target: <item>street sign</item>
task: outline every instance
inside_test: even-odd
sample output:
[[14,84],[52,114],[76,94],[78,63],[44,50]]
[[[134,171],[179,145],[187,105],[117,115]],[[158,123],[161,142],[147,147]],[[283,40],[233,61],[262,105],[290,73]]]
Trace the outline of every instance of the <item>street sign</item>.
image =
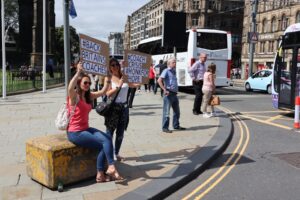
[[256,32],[248,32],[248,43],[254,43],[258,42],[258,33]]

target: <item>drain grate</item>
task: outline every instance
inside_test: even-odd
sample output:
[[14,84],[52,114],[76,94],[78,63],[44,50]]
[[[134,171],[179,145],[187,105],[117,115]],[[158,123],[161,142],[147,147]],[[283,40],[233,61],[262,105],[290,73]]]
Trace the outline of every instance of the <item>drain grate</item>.
[[277,157],[282,160],[286,162],[295,167],[300,169],[300,152],[293,152],[293,153],[277,154],[273,156]]

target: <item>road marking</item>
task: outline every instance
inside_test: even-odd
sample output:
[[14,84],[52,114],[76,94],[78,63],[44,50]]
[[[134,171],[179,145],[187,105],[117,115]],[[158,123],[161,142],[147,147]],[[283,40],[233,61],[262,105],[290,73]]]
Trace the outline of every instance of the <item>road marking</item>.
[[[245,151],[249,143],[250,137],[250,132],[248,128],[248,127],[244,121],[241,121],[241,122],[246,130],[246,140],[243,146],[242,150],[241,150],[239,155],[232,165],[226,170],[224,174],[219,178],[208,188],[205,191],[195,198],[195,200],[200,200],[202,198],[209,192],[218,184],[225,178],[236,165],[241,158]],[[242,119],[237,119],[240,120]]]
[[277,119],[279,119],[283,116],[282,115],[279,115],[271,117],[267,120],[265,121],[267,122],[271,122]]
[[255,121],[265,124],[269,125],[274,126],[288,130],[291,130],[294,129],[287,126],[282,125],[270,122],[269,122],[255,118],[250,116],[244,115],[242,115],[242,117],[250,119],[254,121]]
[[268,119],[271,117],[269,116],[255,115],[246,115],[249,116],[257,118],[261,118]]
[[246,112],[241,112],[239,113],[244,114],[259,113],[292,113],[289,111],[278,111],[280,112],[276,111],[250,111]]
[[[183,198],[182,200],[186,200],[190,198],[198,192],[209,183],[218,175],[226,169],[224,168],[228,166],[228,165],[233,159],[236,155],[236,154],[240,148],[240,147],[242,144],[243,139],[244,135],[244,130],[243,130],[241,122],[238,119],[237,122],[239,124],[240,132],[240,138],[238,144],[234,150],[232,154],[217,172],[216,172],[209,178],[203,183],[195,189],[188,195]],[[218,106],[220,109],[226,112],[225,110],[227,110],[227,113],[231,111],[221,106]],[[238,117],[232,115],[232,117],[236,118],[237,119]]]

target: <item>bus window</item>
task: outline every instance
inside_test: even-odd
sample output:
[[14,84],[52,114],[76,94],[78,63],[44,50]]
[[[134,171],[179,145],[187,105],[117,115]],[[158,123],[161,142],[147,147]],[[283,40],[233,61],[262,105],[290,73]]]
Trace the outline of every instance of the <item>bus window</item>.
[[221,33],[208,33],[198,32],[197,35],[197,47],[199,48],[210,49],[208,50],[226,49],[227,47],[227,34]]
[[300,49],[298,49],[297,56],[297,61],[296,68],[297,66],[296,77],[296,81],[295,92],[295,96],[300,96]]

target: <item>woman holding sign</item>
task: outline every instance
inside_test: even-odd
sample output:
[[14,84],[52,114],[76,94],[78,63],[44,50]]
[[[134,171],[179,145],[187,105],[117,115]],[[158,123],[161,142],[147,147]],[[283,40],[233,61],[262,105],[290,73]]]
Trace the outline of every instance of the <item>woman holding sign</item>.
[[112,58],[109,63],[109,69],[112,75],[111,81],[112,83],[109,89],[106,94],[110,98],[115,97],[113,96],[118,95],[112,110],[110,116],[105,118],[105,125],[107,129],[107,133],[113,136],[114,131],[116,130],[115,147],[114,151],[116,159],[121,162],[124,158],[119,155],[119,153],[124,136],[124,132],[127,128],[129,120],[129,109],[127,103],[127,96],[129,87],[135,88],[140,86],[140,84],[126,83],[123,82],[121,67],[117,59]]
[[104,95],[109,88],[109,84],[111,83],[111,78],[106,76],[105,84],[101,91],[94,92],[90,92],[91,78],[87,75],[83,74],[83,69],[82,64],[83,63],[79,62],[76,73],[70,82],[68,89],[68,104],[70,112],[74,111],[69,124],[67,131],[67,135],[69,140],[76,145],[88,148],[92,148],[99,149],[100,151],[97,158],[97,171],[96,182],[104,182],[109,181],[109,177],[106,177],[104,170],[104,162],[106,156],[108,163],[108,168],[106,174],[116,180],[121,180],[123,179],[119,174],[114,164],[113,151],[113,147],[112,142],[111,135],[91,127],[89,127],[89,114],[92,108],[93,100],[99,97]]

